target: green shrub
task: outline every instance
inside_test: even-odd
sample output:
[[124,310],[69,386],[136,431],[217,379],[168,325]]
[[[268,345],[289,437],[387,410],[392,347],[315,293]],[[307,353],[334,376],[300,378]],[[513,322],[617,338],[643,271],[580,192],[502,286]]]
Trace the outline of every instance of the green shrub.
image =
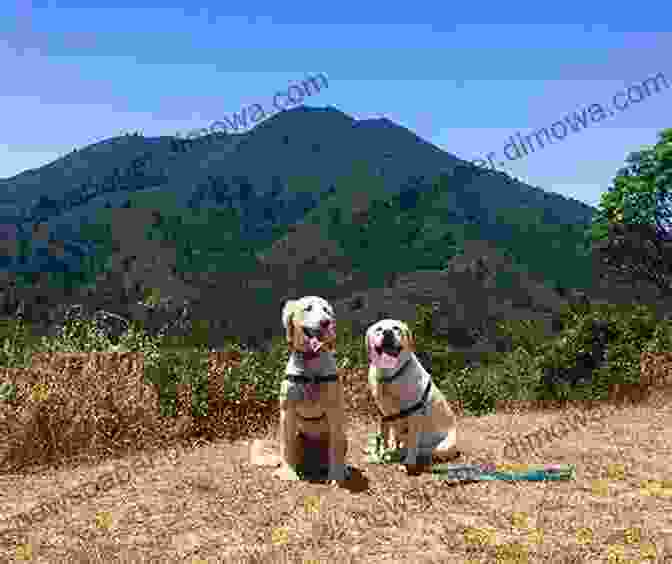
[[480,366],[474,368],[470,367],[464,368],[453,373],[450,379],[444,379],[442,389],[448,400],[457,401],[467,415],[480,416],[494,412],[497,400],[501,398],[501,391],[493,366]]
[[578,357],[591,351],[593,346],[592,326],[594,322],[606,322],[608,336],[604,362],[592,371],[591,383],[578,385],[572,390],[568,384],[563,383],[547,387],[540,378],[537,388],[538,399],[605,399],[610,385],[617,383],[633,383],[639,381],[641,352],[648,346],[655,348],[664,345],[666,341],[665,329],[659,329],[660,323],[653,311],[644,305],[624,306],[605,304],[583,306],[564,312],[565,327],[559,337],[541,348],[539,358],[539,371],[540,377],[546,370],[569,371],[576,368]]
[[672,320],[666,319],[657,324],[651,337],[648,341],[644,348],[645,352],[654,353],[672,352]]
[[0,350],[0,366],[15,368],[25,367],[29,364],[32,353],[39,341],[32,336],[29,327],[20,316],[15,319],[3,320]]
[[540,375],[538,358],[522,347],[518,347],[510,353],[505,355],[497,364],[491,367],[494,377],[498,382],[502,400],[521,401],[526,401],[534,399],[534,386],[540,380]]
[[[191,386],[192,392],[192,415],[202,415],[207,412],[207,394],[208,350],[195,348],[191,350],[161,350],[155,362],[151,363],[145,363],[145,374],[147,379],[158,387],[161,416],[174,416],[176,412],[176,402],[177,384],[187,384]],[[203,406],[204,396],[206,408]]]
[[521,348],[531,355],[536,355],[548,340],[550,336],[545,332],[540,321],[534,320],[504,320],[496,324],[498,335],[505,338],[508,342],[512,351]]
[[592,390],[592,399],[606,399],[608,394],[609,386],[616,383],[638,383],[640,380],[641,368],[640,364],[641,348],[635,342],[620,341],[610,346],[607,352],[607,358],[605,363],[597,370],[593,373]]
[[54,337],[43,337],[40,348],[45,352],[59,352],[66,353],[106,351],[110,349],[112,344],[105,333],[93,319],[85,317],[81,312],[71,309],[67,314],[57,333]]
[[336,322],[338,325],[335,355],[338,367],[346,367],[350,368],[368,366],[368,352],[365,345],[363,336],[353,330],[352,324],[344,320]]
[[3,382],[5,383],[0,383],[0,401],[12,401],[16,399],[16,387],[13,383],[7,382]]
[[418,350],[423,351],[429,351],[435,348],[438,344],[439,339],[433,334],[434,319],[434,308],[428,306],[418,305],[416,308],[416,318],[413,323],[411,329],[413,333]]

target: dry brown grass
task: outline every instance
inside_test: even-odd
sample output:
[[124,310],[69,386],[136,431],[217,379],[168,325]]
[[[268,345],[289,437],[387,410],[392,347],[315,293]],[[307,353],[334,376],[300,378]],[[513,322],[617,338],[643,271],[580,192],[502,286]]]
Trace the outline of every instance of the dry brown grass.
[[[538,458],[526,462],[574,463],[578,474],[573,482],[539,483],[486,482],[452,485],[425,474],[410,478],[397,466],[367,465],[363,452],[369,432],[375,431],[375,410],[367,391],[365,369],[346,371],[349,418],[349,460],[356,470],[352,482],[336,488],[309,482],[281,482],[272,478],[272,469],[251,466],[247,457],[250,437],[272,437],[277,415],[277,407],[255,401],[251,390],[242,391],[240,404],[221,402],[216,393],[233,358],[214,358],[210,367],[210,408],[207,420],[194,422],[186,411],[189,389],[181,388],[177,419],[159,418],[155,392],[142,381],[138,358],[89,355],[90,359],[38,359],[29,372],[10,371],[2,376],[19,384],[16,403],[0,408],[0,437],[5,445],[8,430],[25,441],[25,452],[5,447],[15,467],[0,474],[0,562],[13,562],[30,547],[33,562],[467,562],[607,562],[608,546],[623,546],[625,558],[634,558],[647,541],[655,542],[660,563],[667,536],[672,543],[672,481],[643,490],[643,481],[669,479],[672,465],[672,390],[660,387],[638,403],[618,405],[616,413],[543,448]],[[464,461],[506,462],[502,453],[506,440],[562,419],[573,406],[525,406],[505,405],[495,414],[478,418],[461,416],[459,429]],[[18,518],[36,506],[61,499],[67,501],[32,518]],[[100,492],[74,499],[85,483],[104,483],[108,483]],[[51,395],[29,399],[31,384],[46,383]],[[639,528],[639,544],[627,544],[625,530]],[[75,428],[76,415],[88,414],[89,427]],[[592,543],[581,545],[581,528],[591,529]],[[516,547],[526,548],[528,557],[514,558]],[[545,531],[541,542],[531,535],[537,530]],[[102,414],[116,414],[116,425]],[[18,421],[25,425],[19,434]]]

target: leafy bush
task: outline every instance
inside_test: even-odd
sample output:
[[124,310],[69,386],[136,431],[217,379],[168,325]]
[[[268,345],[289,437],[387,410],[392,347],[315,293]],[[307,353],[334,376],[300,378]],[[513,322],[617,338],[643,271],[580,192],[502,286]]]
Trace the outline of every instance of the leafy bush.
[[453,372],[451,380],[445,379],[446,384],[442,388],[448,400],[458,401],[467,415],[476,416],[481,416],[495,411],[496,403],[501,395],[500,385],[493,367],[489,366],[481,366],[473,368],[469,367]]
[[499,384],[502,400],[525,401],[534,399],[534,387],[540,378],[539,363],[537,357],[532,354],[522,347],[519,347],[502,358],[500,362],[490,368]]
[[208,353],[207,349],[196,349],[179,351],[171,350],[162,350],[159,354],[155,363],[145,364],[146,379],[158,386],[161,416],[174,416],[176,412],[176,384],[190,384],[192,391],[192,413],[196,415],[203,415],[207,413],[207,393]]
[[651,337],[644,348],[645,352],[654,353],[672,352],[672,319],[668,318],[657,324]]
[[[660,323],[653,311],[644,305],[620,306],[605,304],[588,306],[584,305],[564,312],[565,327],[560,337],[542,348],[539,358],[540,374],[550,371],[556,374],[577,374],[582,370],[587,373],[584,382],[574,386],[561,382],[550,385],[548,381],[540,380],[536,390],[541,399],[605,399],[610,384],[619,383],[639,382],[641,353],[650,343],[653,347],[665,345],[664,329],[657,329]],[[596,342],[595,327],[604,330],[604,347]],[[594,352],[602,350],[604,354],[601,359],[590,359]],[[590,364],[590,360],[597,360],[597,367]]]
[[335,355],[338,367],[346,367],[353,368],[357,366],[363,367],[369,365],[368,352],[362,335],[358,333],[356,334],[351,324],[346,321],[337,321],[338,325]]
[[31,335],[29,327],[24,322],[20,315],[16,319],[4,321],[2,328],[2,342],[0,346],[0,366],[16,368],[28,366],[32,352],[35,345],[35,340]]
[[55,334],[51,337],[42,337],[40,348],[46,352],[74,353],[79,352],[102,352],[110,350],[113,346],[111,339],[96,318],[87,315],[81,306],[72,306],[65,311],[64,319],[56,328]]
[[11,401],[15,400],[16,396],[16,387],[13,383],[7,382],[3,382],[5,383],[0,383],[0,401]]
[[507,320],[497,323],[497,333],[507,341],[512,351],[521,348],[531,355],[538,354],[549,338],[539,321],[533,320]]

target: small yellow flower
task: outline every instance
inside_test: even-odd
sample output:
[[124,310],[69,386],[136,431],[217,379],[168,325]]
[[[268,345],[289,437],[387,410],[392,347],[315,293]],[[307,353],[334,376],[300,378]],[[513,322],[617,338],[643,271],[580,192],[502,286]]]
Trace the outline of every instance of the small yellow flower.
[[528,536],[528,541],[532,544],[541,544],[543,541],[544,534],[542,529],[538,528],[533,528],[530,532]]
[[657,495],[661,497],[672,497],[672,479],[665,479],[658,483],[660,486]]
[[514,512],[511,517],[513,527],[520,529],[527,528],[528,524],[528,515],[523,512]]
[[482,546],[488,544],[493,545],[495,542],[495,536],[494,531],[481,528],[468,527],[464,533],[464,537],[467,544],[474,544]]
[[112,516],[110,512],[106,511],[97,513],[96,518],[96,523],[99,528],[109,529],[112,524]]
[[478,538],[480,540],[479,529],[471,527],[467,527],[463,534],[466,544],[478,544]]
[[523,564],[528,562],[528,555],[527,548],[523,545],[517,542],[503,544],[497,547],[497,553],[496,558],[498,563],[507,564]]
[[606,480],[594,480],[591,485],[592,493],[598,496],[607,496],[609,492],[608,484]]
[[33,386],[31,392],[31,396],[33,401],[38,402],[46,400],[48,396],[48,389],[45,383],[38,383]]
[[642,559],[647,560],[656,560],[656,549],[655,545],[651,542],[647,542],[640,545],[640,555]]
[[320,501],[319,497],[312,495],[308,495],[304,500],[304,509],[306,513],[310,513],[315,514],[319,512]]
[[287,527],[279,527],[274,529],[272,533],[272,544],[279,546],[287,544],[289,539],[289,532]]
[[625,564],[625,550],[623,546],[624,545],[616,544],[614,545],[609,545],[607,551],[607,557],[608,563],[613,564]]
[[18,546],[17,545],[16,554],[16,560],[32,560],[32,546],[29,544],[23,544]]
[[655,496],[659,494],[662,489],[662,485],[659,481],[655,480],[647,480],[642,482],[640,486],[640,494],[646,496]]
[[624,535],[624,539],[626,544],[639,544],[641,541],[641,528],[632,527],[625,530]]
[[607,474],[610,479],[623,479],[625,474],[625,468],[623,464],[610,464],[607,469]]
[[576,532],[576,542],[581,545],[591,544],[593,540],[593,534],[592,529],[583,527],[584,528],[579,528]]

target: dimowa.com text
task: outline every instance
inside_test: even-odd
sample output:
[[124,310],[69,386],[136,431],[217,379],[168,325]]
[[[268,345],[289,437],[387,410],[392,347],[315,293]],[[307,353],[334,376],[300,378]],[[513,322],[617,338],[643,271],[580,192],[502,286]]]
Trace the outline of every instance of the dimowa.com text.
[[[597,123],[608,117],[612,117],[617,113],[612,108],[622,112],[660,92],[662,86],[667,90],[670,86],[663,72],[659,72],[655,76],[647,78],[639,83],[630,86],[624,90],[620,90],[613,95],[611,107],[604,108],[600,103],[594,103],[578,112],[565,116],[563,120],[556,121],[549,127],[544,127],[523,137],[520,132],[516,132],[515,136],[510,136],[503,151],[507,159],[511,161],[518,160],[535,152],[535,140],[540,150],[551,144],[564,140],[570,131],[577,133],[588,127],[592,122]],[[500,167],[505,166],[503,161],[496,162],[498,157],[496,152],[489,152],[486,156],[488,160],[481,158],[474,159],[470,162],[485,172],[496,171]]]
[[590,411],[578,410],[573,410],[564,417],[548,426],[536,430],[521,437],[510,440],[506,443],[503,454],[508,458],[518,459],[530,454],[537,453],[554,440],[562,439],[571,433],[585,428],[588,424],[600,421],[616,413],[617,409],[613,406],[602,405]]
[[328,88],[328,80],[323,72],[309,77],[299,83],[290,85],[286,91],[277,92],[272,99],[272,110],[266,111],[262,104],[256,103],[241,109],[239,113],[233,113],[231,117],[223,117],[221,121],[213,121],[208,128],[193,129],[184,136],[178,132],[175,137],[190,141],[211,136],[215,137],[226,135],[232,132],[242,133],[258,123],[276,113],[301,104],[304,99],[318,93],[324,88]]

